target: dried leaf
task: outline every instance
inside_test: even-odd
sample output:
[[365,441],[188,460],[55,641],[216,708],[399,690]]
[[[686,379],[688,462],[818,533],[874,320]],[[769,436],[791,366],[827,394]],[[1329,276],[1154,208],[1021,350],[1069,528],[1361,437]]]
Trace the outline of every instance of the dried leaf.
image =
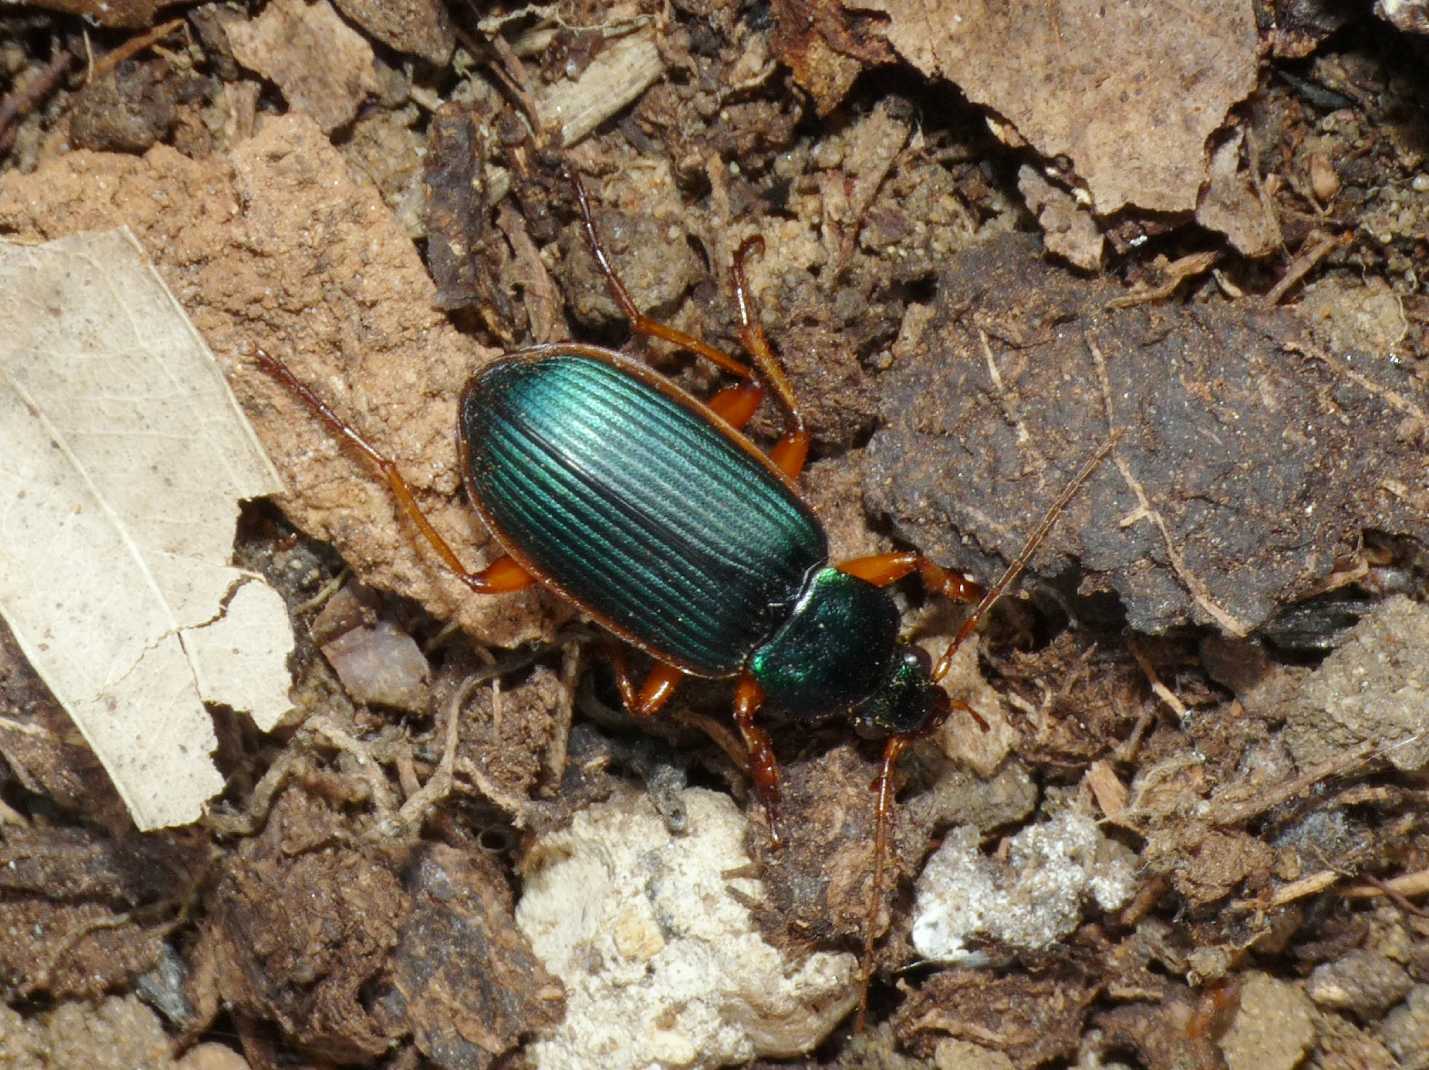
[[895,49],[922,72],[954,80],[973,101],[990,107],[1045,157],[1065,155],[1088,188],[1097,214],[1111,213],[1128,204],[1160,212],[1193,210],[1206,173],[1206,143],[1233,105],[1247,96],[1256,85],[1258,39],[1251,5],[1237,0],[1203,0],[1175,7],[1143,1],[1110,6],[1091,0],[1021,5],[971,4],[961,0],[859,0],[858,8],[886,12],[890,19],[886,37]]
[[236,16],[223,24],[236,61],[277,83],[292,109],[306,112],[328,133],[351,121],[367,95],[379,93],[372,48],[364,38],[349,27],[326,0],[310,4],[300,0],[273,0],[255,20]]
[[216,743],[205,700],[252,711],[260,726],[271,727],[289,708],[285,661],[294,641],[282,599],[255,576],[228,566],[239,500],[274,493],[282,486],[239,411],[211,354],[146,260],[131,233],[125,229],[62,239],[39,247],[0,243],[0,289],[11,297],[0,313],[0,437],[8,463],[0,471],[7,552],[0,560],[0,606],[25,654],[80,727],[142,830],[192,821],[224,781],[207,756]]

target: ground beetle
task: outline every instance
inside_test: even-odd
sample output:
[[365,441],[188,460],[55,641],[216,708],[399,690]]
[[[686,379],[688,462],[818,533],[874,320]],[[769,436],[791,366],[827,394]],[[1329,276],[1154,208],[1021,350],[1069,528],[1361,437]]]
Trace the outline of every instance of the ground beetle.
[[[506,553],[479,572],[469,572],[421,512],[397,468],[276,359],[259,352],[257,362],[378,468],[405,512],[448,566],[477,594],[512,592],[537,582],[557,592],[658,663],[638,688],[618,653],[614,659],[617,684],[626,708],[637,717],[653,717],[669,702],[682,676],[735,679],[734,718],[748,749],[750,771],[776,843],[780,776],[768,735],[754,717],[766,703],[795,719],[816,720],[844,714],[860,734],[887,739],[877,790],[873,877],[862,967],[867,988],[892,800],[892,768],[907,743],[936,729],[956,705],[938,684],[976,622],[1019,573],[1059,512],[1109,447],[1105,445],[1063,492],[1003,577],[988,591],[913,552],[894,552],[830,564],[825,532],[795,488],[810,442],[791,387],[751,307],[743,263],[764,244],[758,236],[742,243],[731,264],[742,342],[755,368],[639,312],[599,243],[586,191],[571,172],[586,237],[612,294],[637,334],[657,337],[700,355],[742,381],[702,403],[649,368],[616,351],[569,341],[515,351],[481,368],[465,386],[457,417],[462,473],[469,499]],[[928,590],[977,605],[935,666],[921,650],[899,640],[899,610],[885,588],[916,570]],[[769,388],[784,411],[784,434],[767,456],[741,432]]]

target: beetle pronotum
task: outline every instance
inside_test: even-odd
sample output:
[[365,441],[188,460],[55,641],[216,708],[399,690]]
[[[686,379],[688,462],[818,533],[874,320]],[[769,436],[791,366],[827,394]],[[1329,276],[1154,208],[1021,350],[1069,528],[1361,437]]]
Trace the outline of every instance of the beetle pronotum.
[[[865,930],[863,980],[866,999],[893,797],[892,768],[908,743],[939,726],[957,704],[938,686],[959,647],[1027,563],[1056,518],[1112,444],[1103,445],[1062,492],[1002,577],[987,591],[913,551],[892,552],[830,564],[825,532],[795,487],[810,445],[793,390],[752,308],[743,264],[763,241],[752,237],[740,246],[731,265],[742,342],[753,366],[639,312],[598,240],[588,196],[575,173],[571,174],[586,237],[611,292],[636,333],[663,339],[712,362],[739,380],[704,404],[638,361],[610,349],[570,342],[531,346],[487,364],[467,381],[457,415],[462,472],[469,499],[505,553],[479,571],[469,571],[424,516],[396,466],[277,360],[260,352],[256,361],[380,471],[402,508],[444,562],[476,594],[504,593],[539,582],[568,599],[616,635],[649,654],[657,664],[638,687],[619,656],[614,669],[623,704],[638,718],[654,717],[667,705],[684,676],[735,679],[734,718],[748,751],[750,773],[778,843],[779,770],[768,734],[754,719],[766,704],[806,721],[844,714],[861,734],[887,737],[877,789],[873,872]],[[936,664],[899,637],[899,612],[886,588],[915,571],[929,591],[976,605]],[[785,414],[783,434],[767,456],[741,431],[770,389]]]

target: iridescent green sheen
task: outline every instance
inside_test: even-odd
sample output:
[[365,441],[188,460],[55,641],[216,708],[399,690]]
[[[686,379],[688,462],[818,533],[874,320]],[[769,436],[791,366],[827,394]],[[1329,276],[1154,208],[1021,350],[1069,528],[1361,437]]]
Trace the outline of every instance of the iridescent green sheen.
[[739,672],[751,653],[787,620],[809,576],[827,561],[826,539],[814,516],[785,483],[705,416],[609,361],[555,346],[494,361],[474,377],[463,397],[459,424],[466,444],[468,488],[499,538],[542,579],[637,643],[698,676],[728,676]]
[[897,640],[899,621],[896,607],[887,593],[871,584],[833,568],[824,568],[815,575],[806,595],[781,629],[750,658],[749,669],[771,703],[799,717],[816,718],[845,713],[874,694],[889,674]]

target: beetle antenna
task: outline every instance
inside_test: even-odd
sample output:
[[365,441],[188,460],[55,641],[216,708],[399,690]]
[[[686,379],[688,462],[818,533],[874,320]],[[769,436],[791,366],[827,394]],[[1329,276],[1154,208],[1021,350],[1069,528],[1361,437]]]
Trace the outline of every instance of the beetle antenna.
[[[882,896],[893,805],[893,774],[898,759],[909,742],[931,732],[943,718],[939,718],[914,732],[893,735],[886,742],[880,772],[872,787],[877,794],[875,818],[874,861],[865,925],[859,1005],[855,1028],[861,1032],[866,1024],[869,989],[874,971],[875,923]],[[1122,434],[1119,428],[1090,456],[1048,509],[1015,558],[995,584],[988,589],[961,627],[931,674],[932,680],[938,681],[949,671],[954,653],[972,632],[980,619],[1000,598],[1026,567],[1062,512],[1113,448]],[[966,703],[954,702],[950,706],[968,713],[986,728],[980,717]]]
[[1121,436],[1121,429],[1116,429],[1086,461],[1048,509],[1015,558],[994,585],[988,589],[959,629],[948,648],[939,660],[930,677],[936,682],[941,680],[950,669],[955,652],[974,630],[981,619],[1025,569],[1063,511],[1109,453]]
[[880,773],[873,786],[877,793],[875,820],[874,865],[865,924],[858,1012],[855,1031],[861,1032],[865,1029],[868,1007],[868,996],[874,968],[875,924],[882,892],[889,826],[893,802],[892,784],[894,767],[910,737],[906,735],[894,735],[886,741]]

